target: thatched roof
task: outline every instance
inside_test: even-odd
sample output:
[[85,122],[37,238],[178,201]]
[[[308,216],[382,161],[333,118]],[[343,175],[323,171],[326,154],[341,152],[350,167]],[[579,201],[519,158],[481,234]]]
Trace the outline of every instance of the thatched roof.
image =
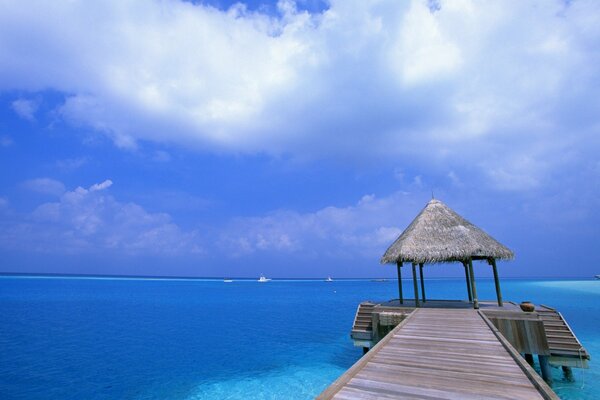
[[463,218],[439,200],[432,199],[426,206],[391,246],[387,250],[381,259],[381,263],[411,262],[420,263],[431,263],[457,261],[466,261],[470,258],[481,258],[512,259],[514,256],[513,252],[480,229]]

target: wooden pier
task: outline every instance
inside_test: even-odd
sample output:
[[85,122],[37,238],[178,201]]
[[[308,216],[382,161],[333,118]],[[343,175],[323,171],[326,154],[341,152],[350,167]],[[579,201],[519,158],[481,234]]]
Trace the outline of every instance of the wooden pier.
[[[588,368],[590,355],[578,339],[560,312],[550,307],[543,305],[536,305],[533,312],[523,312],[517,304],[509,301],[504,303],[502,307],[491,301],[481,301],[479,310],[484,314],[519,353],[530,356],[537,355],[542,357],[541,362],[547,362],[549,366],[568,368]],[[414,300],[406,300],[400,305],[397,299],[380,303],[370,302],[362,302],[358,307],[351,333],[355,346],[366,348],[371,348],[394,326],[398,325],[399,321],[386,322],[382,316],[393,314],[405,316],[411,313],[415,308]],[[471,309],[472,303],[466,301],[444,300],[431,300],[420,305],[421,308],[452,309]]]
[[[398,277],[398,299],[385,302],[363,302],[358,306],[351,334],[355,346],[362,347],[365,355],[317,398],[322,399],[530,399],[559,399],[548,385],[552,383],[551,366],[561,366],[566,377],[571,375],[571,367],[587,368],[590,357],[560,313],[550,307],[524,302],[519,304],[503,301],[496,261],[513,259],[515,253],[469,222],[438,200],[433,198],[384,253],[381,263],[395,263]],[[427,264],[458,263],[463,265],[468,300],[432,300],[426,297],[423,268]],[[477,293],[473,261],[485,262],[492,269],[497,301],[479,301]],[[404,264],[411,265],[414,297],[406,300],[403,290],[402,271]],[[538,357],[542,378],[533,370],[534,354]]]
[[550,388],[520,356],[481,311],[470,309],[417,308],[412,312],[352,367],[317,398],[320,399],[528,399],[559,399]]

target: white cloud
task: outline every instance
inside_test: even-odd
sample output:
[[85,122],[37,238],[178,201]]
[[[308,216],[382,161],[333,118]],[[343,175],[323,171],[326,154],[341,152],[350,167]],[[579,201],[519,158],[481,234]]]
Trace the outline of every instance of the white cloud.
[[443,20],[439,19],[436,14],[431,11],[426,2],[422,1],[413,1],[399,23],[400,31],[395,43],[391,49],[390,56],[390,63],[403,83],[409,85],[434,82],[438,80],[444,80],[455,71],[459,69],[462,59],[459,46],[451,41],[444,29]]
[[[376,262],[386,249],[424,206],[430,195],[429,190],[415,188],[412,192],[397,191],[386,196],[364,195],[350,206],[328,206],[307,213],[290,210],[277,210],[253,217],[239,217],[203,228],[207,233],[201,236],[198,230],[186,230],[177,225],[167,213],[152,213],[137,204],[122,202],[111,196],[108,181],[92,185],[87,189],[80,187],[63,193],[57,201],[43,203],[29,213],[20,214],[11,209],[8,199],[0,196],[0,212],[4,217],[0,222],[0,249],[22,251],[82,254],[139,255],[182,255],[198,254],[219,259],[245,257],[256,260],[263,256],[276,256],[293,257],[302,262],[313,260],[343,260]],[[469,210],[464,216],[481,227],[500,240],[510,239],[507,244],[519,243],[528,248],[532,235],[521,235],[516,227],[530,226],[537,232],[569,234],[574,229],[585,231],[593,238],[597,224],[589,226],[581,223],[595,218],[599,199],[592,193],[562,192],[559,186],[557,192],[546,197],[517,196],[505,194],[514,200],[509,203],[495,195],[472,187],[465,187],[451,196],[442,188],[434,195],[462,214],[464,210]],[[187,210],[179,202],[189,203],[194,199],[179,193],[173,193],[174,199],[158,206],[196,212],[204,207],[200,204]],[[598,164],[590,166],[597,176]],[[489,208],[490,203],[498,206]]]
[[303,254],[302,257],[321,256],[332,256],[344,259],[360,256],[376,259],[402,231],[414,216],[408,215],[407,211],[415,208],[414,197],[404,192],[398,192],[383,198],[377,198],[372,194],[363,196],[355,205],[346,207],[328,207],[309,213],[300,213],[288,210],[279,210],[262,217],[240,218],[232,222],[222,230],[219,242],[220,247],[227,255],[240,256],[263,251]]
[[91,187],[90,185],[89,191],[94,192],[92,191],[97,191],[104,190],[112,186],[113,182],[109,179],[106,180],[100,183],[94,184]]
[[539,180],[535,178],[535,176],[531,174],[527,162],[526,162],[519,167],[504,169],[506,168],[497,168],[491,169],[488,173],[497,187],[501,189],[514,190],[532,189],[537,188],[540,184]]
[[65,187],[63,183],[54,179],[48,178],[38,178],[25,181],[20,186],[26,189],[35,192],[48,195],[58,196],[62,195],[66,191]]
[[149,213],[136,203],[122,203],[105,192],[112,183],[109,179],[93,185],[88,189],[79,187],[72,191],[64,192],[58,201],[41,204],[30,213],[20,218],[15,218],[15,222],[6,222],[0,226],[0,246],[6,250],[16,250],[67,253],[83,253],[98,252],[120,254],[164,254],[199,253],[203,252],[197,231],[183,231],[173,222],[168,214],[160,213]]
[[[14,2],[0,12],[0,52],[6,55],[0,65],[0,90],[17,89],[35,92],[51,88],[67,95],[58,113],[70,123],[88,126],[109,136],[121,148],[135,148],[137,140],[165,142],[212,151],[285,153],[297,157],[400,158],[418,167],[439,168],[442,176],[450,169],[462,176],[465,169],[476,168],[496,187],[533,187],[558,166],[553,162],[567,149],[577,152],[584,146],[598,147],[600,107],[595,89],[600,81],[600,23],[600,4],[596,1],[446,1],[434,6],[424,0],[374,2],[334,0],[322,14],[299,12],[290,1],[281,2],[279,18],[249,11],[238,5],[227,11],[187,2],[133,0],[90,4],[79,2]],[[506,185],[512,174],[510,160],[528,158],[535,147],[534,172],[522,171],[521,185]],[[33,118],[34,112],[27,100],[18,100],[22,116]],[[487,162],[474,159],[474,154],[483,154]],[[551,145],[560,138],[561,146]]]
[[[319,260],[320,264],[324,260],[347,261],[354,266],[363,262],[376,263],[388,247],[402,232],[426,204],[432,194],[427,190],[415,188],[412,192],[397,191],[386,196],[365,195],[351,206],[331,206],[305,213],[289,210],[278,210],[259,216],[237,219],[219,229],[217,247],[211,251],[219,252],[226,257],[244,257],[248,260],[266,255],[301,260],[299,264]],[[532,196],[528,193],[518,194],[483,191],[478,187],[463,187],[459,190],[436,190],[434,195],[453,209],[506,245],[518,252],[520,258],[528,259],[532,254],[531,243],[539,243],[543,247],[548,245],[547,241],[563,237],[572,237],[574,230],[585,240],[591,240],[597,236],[597,209],[600,202],[596,193],[588,191],[566,191],[558,184],[548,196]],[[512,182],[507,190],[515,191],[513,185],[530,183]]]
[[11,104],[13,111],[22,118],[31,121],[35,120],[35,114],[39,106],[39,102],[36,100],[19,99],[12,102]]

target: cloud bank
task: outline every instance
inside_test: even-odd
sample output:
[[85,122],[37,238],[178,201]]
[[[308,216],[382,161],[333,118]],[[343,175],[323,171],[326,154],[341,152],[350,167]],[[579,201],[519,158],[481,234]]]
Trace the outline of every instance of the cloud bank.
[[[19,2],[0,5],[0,90],[24,90],[34,93],[50,89],[65,94],[55,113],[65,121],[105,133],[120,147],[132,148],[141,140],[195,147],[203,151],[286,154],[301,158],[338,157],[345,160],[401,157],[420,166],[447,165],[452,169],[477,171],[490,186],[502,190],[526,190],[544,185],[548,175],[561,168],[588,168],[576,160],[587,149],[598,149],[600,105],[594,89],[600,85],[600,26],[597,22],[600,6],[597,1],[442,1],[434,4],[424,1],[332,1],[327,11],[313,14],[297,10],[292,1],[280,1],[276,16],[249,11],[239,4],[226,11],[187,2],[131,0],[119,2]],[[12,106],[24,119],[34,118],[34,103],[18,99]]]
[[13,101],[11,105],[14,112],[20,117],[26,120],[32,121],[35,120],[35,114],[39,106],[38,102],[34,100],[20,99]]
[[406,211],[415,208],[415,197],[408,192],[397,192],[389,196],[377,198],[373,195],[365,195],[356,204],[344,207],[330,206],[313,212],[301,213],[289,210],[278,210],[263,216],[235,219],[222,229],[216,248],[233,257],[240,257],[259,252],[286,254],[304,258],[334,258],[340,260],[360,258],[376,260],[389,245],[395,240],[410,221]]
[[[0,196],[0,249],[6,254],[94,257],[98,256],[131,261],[146,257],[167,259],[164,271],[170,271],[172,261],[184,259],[195,268],[218,275],[229,265],[240,265],[237,273],[243,275],[259,266],[265,271],[274,271],[282,260],[288,260],[288,267],[295,271],[318,273],[319,266],[345,264],[358,268],[368,275],[386,249],[424,206],[429,194],[414,181],[409,191],[398,191],[382,196],[367,194],[351,205],[337,204],[302,212],[291,209],[281,209],[246,217],[229,216],[215,224],[202,227],[183,228],[182,222],[165,213],[149,212],[138,204],[121,201],[110,194],[112,181],[108,180],[72,190],[47,192],[45,188],[64,187],[61,182],[47,178],[40,178],[24,182],[22,188],[44,189],[43,194],[57,196],[56,200],[41,203],[28,212],[17,212],[7,197]],[[546,269],[557,250],[569,246],[593,246],[597,237],[598,216],[593,206],[598,204],[598,198],[571,193],[566,200],[557,195],[531,199],[524,196],[517,202],[508,202],[492,194],[461,195],[458,190],[455,194],[439,193],[446,203],[517,253],[516,265],[511,264],[511,273],[526,273],[542,259]],[[543,273],[551,275],[564,271],[559,262]],[[582,258],[589,264],[589,255],[580,252]]]
[[169,215],[162,213],[150,213],[137,204],[120,202],[106,192],[113,182],[109,180],[94,184],[87,188],[79,187],[70,191],[65,191],[62,182],[46,178],[41,178],[25,182],[22,186],[47,194],[60,195],[58,201],[42,203],[31,212],[23,215],[10,210],[8,201],[0,202],[0,209],[2,216],[0,226],[0,245],[4,250],[66,254],[102,254],[107,253],[128,255],[153,254],[169,255],[201,253],[203,252],[197,231],[184,231],[173,223]]
[[407,210],[416,208],[414,193],[399,192],[378,199],[375,195],[365,195],[355,204],[348,206],[330,206],[310,212],[301,213],[293,210],[278,210],[250,217],[232,217],[220,224],[210,227],[201,235],[198,230],[183,230],[167,213],[150,213],[138,204],[121,202],[108,193],[113,182],[108,179],[85,188],[80,186],[73,190],[66,190],[62,182],[49,178],[38,178],[22,182],[21,188],[59,198],[55,201],[41,203],[30,212],[18,213],[11,209],[8,199],[0,198],[0,246],[3,250],[63,254],[84,254],[103,253],[115,255],[191,255],[202,258],[234,259],[262,253],[299,255],[303,258],[332,257],[340,259],[363,258],[373,259],[398,236],[408,222]]

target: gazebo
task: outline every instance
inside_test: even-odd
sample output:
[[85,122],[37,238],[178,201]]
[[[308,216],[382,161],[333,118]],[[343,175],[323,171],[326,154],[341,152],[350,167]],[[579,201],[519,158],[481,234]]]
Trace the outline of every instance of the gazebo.
[[496,263],[496,259],[509,260],[514,258],[514,253],[482,230],[466,220],[439,200],[432,199],[391,246],[387,250],[381,259],[381,263],[395,263],[397,267],[399,299],[401,305],[404,301],[402,292],[401,269],[404,263],[411,263],[416,307],[420,307],[419,300],[419,291],[417,281],[416,267],[418,264],[421,285],[422,301],[426,303],[425,290],[423,278],[423,268],[425,264],[459,262],[464,266],[469,301],[473,303],[475,309],[479,308],[472,260],[479,260],[486,261],[493,269],[498,306],[503,306],[502,298]]

